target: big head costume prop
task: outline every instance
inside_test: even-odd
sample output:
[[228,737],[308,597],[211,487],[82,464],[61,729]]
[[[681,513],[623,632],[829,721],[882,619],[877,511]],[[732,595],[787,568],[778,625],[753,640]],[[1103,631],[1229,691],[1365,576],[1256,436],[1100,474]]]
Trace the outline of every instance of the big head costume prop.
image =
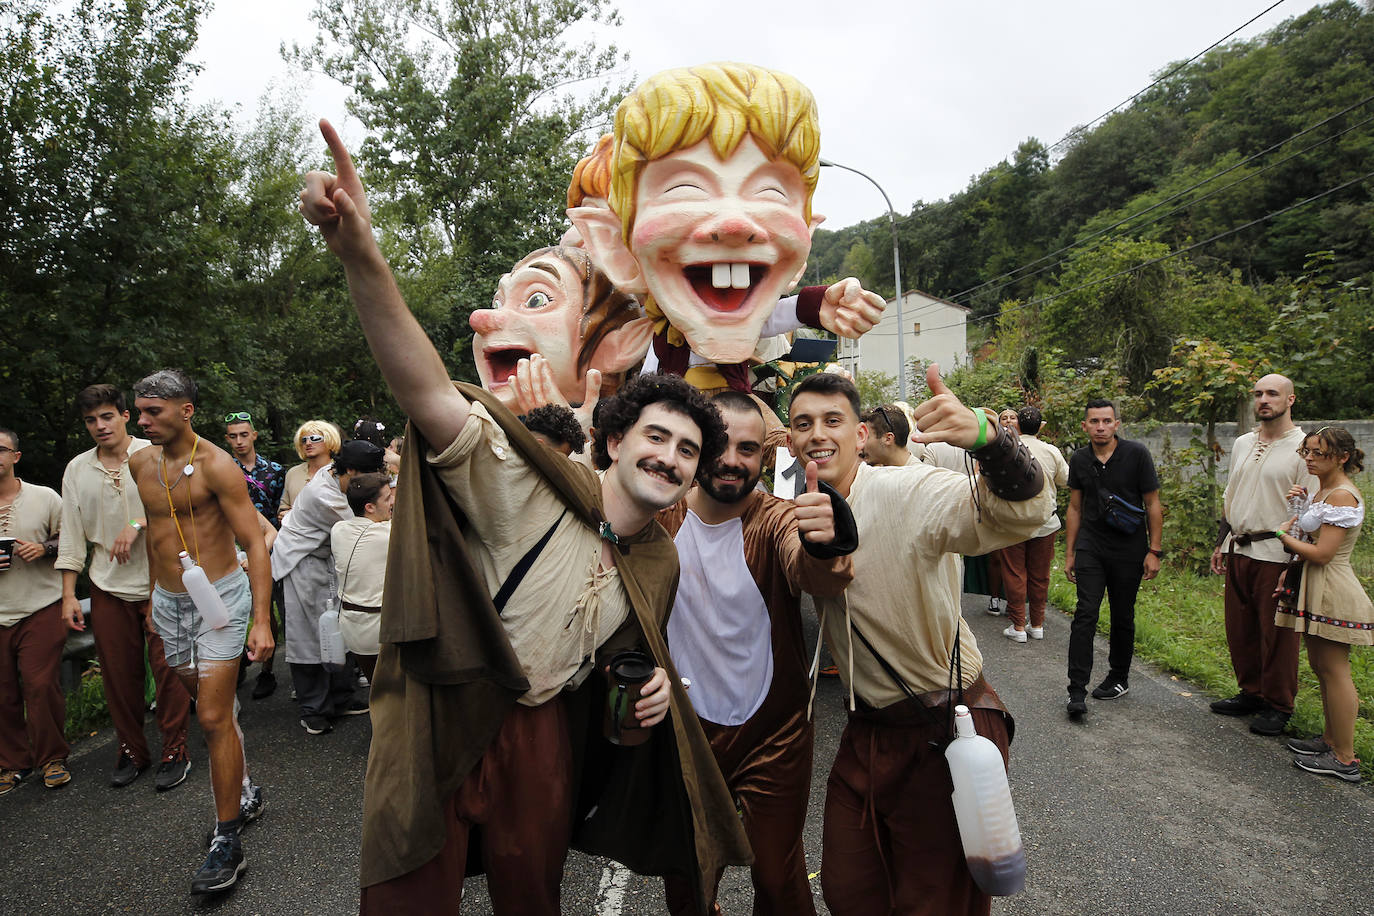
[[814,96],[793,77],[760,67],[729,62],[665,71],[650,78],[621,103],[616,116],[610,166],[609,208],[587,205],[571,208],[568,214],[594,260],[621,291],[645,296],[645,309],[672,346],[683,345],[716,362],[738,363],[752,356],[761,330],[781,295],[797,283],[805,269],[812,232],[821,221],[810,210],[819,170],[819,126]]

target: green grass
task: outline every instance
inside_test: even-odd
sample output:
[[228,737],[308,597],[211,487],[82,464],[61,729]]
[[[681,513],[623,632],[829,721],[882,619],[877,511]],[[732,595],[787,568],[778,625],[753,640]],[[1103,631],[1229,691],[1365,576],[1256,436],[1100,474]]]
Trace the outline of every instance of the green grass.
[[[1217,575],[1203,578],[1165,566],[1154,581],[1142,583],[1136,606],[1136,654],[1198,685],[1211,696],[1226,697],[1237,691],[1225,636],[1223,612],[1223,578]],[[1351,647],[1351,670],[1361,702],[1355,733],[1355,749],[1366,778],[1374,781],[1374,647]],[[1301,736],[1320,735],[1324,726],[1318,684],[1302,652],[1299,665],[1299,692],[1288,731]],[[1070,616],[1076,603],[1076,588],[1063,575],[1063,547],[1059,545],[1050,583],[1050,602]],[[1109,616],[1104,606],[1098,629],[1106,634]],[[1360,547],[1374,554],[1366,545],[1370,539],[1362,536]]]

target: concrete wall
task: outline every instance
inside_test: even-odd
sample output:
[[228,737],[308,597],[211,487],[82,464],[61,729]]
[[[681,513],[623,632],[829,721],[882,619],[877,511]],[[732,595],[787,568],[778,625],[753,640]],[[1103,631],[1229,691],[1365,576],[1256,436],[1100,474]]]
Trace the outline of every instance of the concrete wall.
[[[1129,424],[1123,425],[1122,434],[1127,438],[1136,439],[1146,445],[1157,463],[1161,460],[1166,438],[1175,449],[1187,447],[1194,432],[1201,438],[1205,439],[1205,427],[1180,424],[1166,424],[1144,435],[1136,435],[1128,428]],[[1365,463],[1367,471],[1374,470],[1374,420],[1302,420],[1295,421],[1306,431],[1313,432],[1327,425],[1344,427],[1350,432],[1366,455]],[[1225,473],[1235,439],[1250,428],[1239,428],[1236,423],[1218,423],[1216,429],[1218,442],[1223,451],[1219,468]]]

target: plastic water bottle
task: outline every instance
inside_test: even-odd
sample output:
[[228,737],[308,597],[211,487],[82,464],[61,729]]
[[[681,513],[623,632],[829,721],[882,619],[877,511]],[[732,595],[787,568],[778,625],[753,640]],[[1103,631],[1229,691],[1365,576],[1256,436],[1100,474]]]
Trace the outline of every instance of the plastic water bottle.
[[979,888],[993,897],[1013,895],[1024,890],[1026,867],[1023,847],[1001,753],[993,742],[978,735],[968,708],[961,705],[955,709],[956,737],[945,751],[953,783],[953,804],[968,867]]
[[340,627],[340,615],[332,600],[326,600],[318,625],[322,664],[332,667],[342,667],[346,662],[346,649]]
[[183,570],[182,579],[184,585],[199,613],[206,629],[221,629],[229,622],[229,612],[222,599],[209,580],[203,569],[196,565],[187,552],[182,551],[178,558]]

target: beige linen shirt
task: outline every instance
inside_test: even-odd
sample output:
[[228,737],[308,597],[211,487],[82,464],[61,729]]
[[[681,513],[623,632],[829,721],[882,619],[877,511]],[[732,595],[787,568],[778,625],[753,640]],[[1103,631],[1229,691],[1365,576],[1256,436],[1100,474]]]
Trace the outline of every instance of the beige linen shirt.
[[[1046,476],[1052,480],[1055,487],[1061,489],[1068,486],[1068,464],[1061,450],[1052,444],[1041,441],[1036,435],[1023,434],[1019,437],[1040,465]],[[1058,531],[1062,524],[1057,514],[1052,514],[1049,519],[1033,536],[1038,538]]]
[[[0,572],[0,627],[9,627],[62,598],[61,576],[50,558],[42,557],[28,563],[15,554],[8,569]],[[36,542],[43,542],[60,533],[62,503],[60,495],[50,488],[21,481],[20,491],[9,510],[0,510],[0,535]]]
[[[1256,430],[1239,437],[1234,444],[1223,501],[1224,516],[1234,533],[1256,533],[1276,530],[1291,517],[1287,504],[1287,493],[1294,484],[1306,487],[1310,495],[1317,492],[1320,484],[1306,470],[1305,462],[1296,454],[1306,435],[1301,428],[1295,427],[1268,445],[1260,445]],[[1236,553],[1261,561],[1280,563],[1286,561],[1288,555],[1277,539],[1267,539],[1233,547]],[[1222,545],[1223,552],[1230,549],[1232,537],[1228,536]]]
[[558,520],[556,529],[506,605],[502,619],[512,646],[531,686],[520,702],[528,706],[539,706],[570,684],[580,684],[590,670],[591,654],[625,622],[631,609],[616,568],[600,572],[601,541],[598,533],[568,514],[555,492],[510,444],[504,432],[480,403],[475,403],[457,439],[439,454],[426,457],[467,517],[466,545],[491,594],[495,596],[516,564]]
[[390,540],[391,520],[376,522],[363,516],[336,522],[331,531],[331,546],[341,600],[364,607],[380,608],[385,578],[387,552]]
[[1054,511],[1054,487],[1047,474],[1041,493],[1026,501],[1009,502],[992,495],[982,478],[976,484],[981,510],[981,521],[965,474],[918,462],[900,467],[859,466],[848,500],[859,528],[859,549],[853,554],[854,578],[844,594],[836,598],[815,597],[827,641],[845,685],[871,707],[882,708],[906,697],[860,639],[851,639],[851,629],[859,630],[916,694],[950,687],[951,657],[957,632],[960,641],[964,687],[973,683],[982,672],[982,660],[978,645],[960,612],[961,580],[958,554],[978,555],[1028,539]]
[[117,479],[107,473],[94,448],[73,458],[65,470],[62,483],[62,516],[59,551],[55,566],[57,570],[79,573],[85,568],[90,546],[95,547],[90,562],[90,581],[104,592],[120,599],[134,602],[146,600],[150,593],[150,579],[146,547],[141,538],[134,543],[128,562],[122,564],[109,558],[116,539],[132,520],[145,518],[145,510],[129,469],[128,457],[151,444],[146,440],[132,437]]

